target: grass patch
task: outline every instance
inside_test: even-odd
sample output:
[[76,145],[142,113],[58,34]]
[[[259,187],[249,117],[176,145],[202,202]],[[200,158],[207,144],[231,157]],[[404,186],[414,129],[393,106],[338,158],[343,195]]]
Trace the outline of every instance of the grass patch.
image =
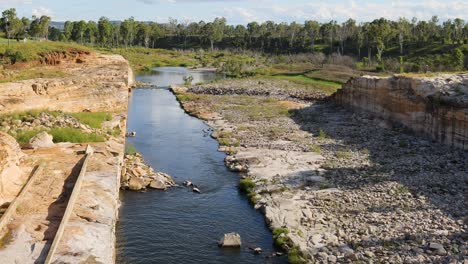
[[348,150],[341,150],[336,153],[336,156],[341,159],[348,159],[352,156],[352,152]]
[[20,42],[20,43],[12,41],[10,47],[6,45],[0,45],[0,62],[4,64],[13,64],[19,62],[24,62],[39,61],[43,60],[48,54],[57,53],[70,54],[78,52],[91,52],[91,49],[80,45],[68,43],[60,42],[53,42],[49,41],[43,42],[25,42],[27,43]]
[[271,77],[273,78],[282,80],[286,80],[295,83],[303,85],[309,89],[313,89],[321,91],[327,94],[331,94],[335,92],[341,87],[341,83],[309,77],[302,74],[294,75],[289,75],[282,74],[278,75],[275,75]]
[[17,120],[22,120],[28,117],[32,117],[35,118],[39,117],[41,113],[46,113],[51,115],[55,117],[57,117],[63,114],[63,113],[59,111],[39,110],[30,110],[28,111],[27,111],[12,113],[0,115],[0,120],[8,119]]
[[325,131],[321,128],[319,128],[318,133],[318,138],[322,139],[326,139],[327,137],[327,135]]
[[321,148],[320,145],[312,144],[309,145],[309,150],[312,152],[314,152],[318,154],[322,153],[321,152]]
[[39,133],[45,131],[53,136],[54,143],[66,142],[77,143],[99,142],[103,142],[106,140],[103,136],[96,133],[86,133],[78,129],[65,127],[66,128],[53,128],[49,130],[34,130],[22,131],[15,133],[17,134],[12,134],[20,144],[25,144],[29,142],[31,138],[35,136]]
[[109,121],[112,119],[112,115],[110,113],[102,112],[81,112],[77,113],[71,113],[69,114],[77,119],[82,123],[87,125],[93,128],[99,129],[102,128],[102,125],[104,121]]
[[138,152],[137,151],[134,145],[130,143],[126,143],[125,148],[125,155],[134,155]]

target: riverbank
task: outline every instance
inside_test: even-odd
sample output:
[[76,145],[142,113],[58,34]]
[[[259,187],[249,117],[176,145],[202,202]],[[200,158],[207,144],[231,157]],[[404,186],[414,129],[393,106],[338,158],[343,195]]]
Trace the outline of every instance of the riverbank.
[[[313,100],[317,91],[298,88],[292,82],[287,86],[276,83],[265,85],[261,80],[256,83],[249,82],[250,89],[237,89],[233,92],[232,87],[244,87],[246,80],[217,82],[215,90],[212,85],[193,86],[188,88],[172,87],[181,104],[187,112],[204,120],[216,130],[213,134],[221,144],[220,150],[230,154],[226,159],[227,166],[244,174],[243,184],[255,207],[262,211],[275,236],[277,243],[290,251],[290,262],[298,263],[314,260],[324,263],[346,262],[350,261],[405,262],[413,263],[462,261],[467,252],[467,245],[463,234],[467,229],[463,219],[467,214],[463,201],[467,186],[459,182],[466,178],[466,152],[426,141],[406,133],[382,120],[360,113],[353,113],[331,103]],[[250,90],[266,92],[251,94]],[[298,90],[305,94],[298,98]]]
[[[20,152],[25,154],[20,160],[12,159],[20,172],[0,169],[1,175],[12,181],[3,182],[9,191],[7,197],[2,193],[3,206],[7,206],[17,195],[23,185],[27,182],[33,168],[40,164],[44,168],[8,222],[4,231],[0,251],[0,258],[11,262],[32,263],[44,261],[67,208],[71,208],[71,216],[67,224],[63,226],[63,233],[52,261],[77,263],[82,262],[94,262],[111,263],[115,262],[115,230],[120,204],[119,198],[120,176],[124,152],[128,91],[133,82],[133,74],[128,63],[123,57],[116,55],[104,55],[90,52],[80,55],[79,59],[56,57],[53,65],[43,66],[51,70],[65,73],[58,77],[38,78],[0,84],[0,118],[3,131],[9,134],[10,140],[22,143]],[[94,153],[88,160],[80,191],[74,204],[69,204],[68,200],[75,186],[75,182],[83,164],[84,153],[87,143],[94,149]]]

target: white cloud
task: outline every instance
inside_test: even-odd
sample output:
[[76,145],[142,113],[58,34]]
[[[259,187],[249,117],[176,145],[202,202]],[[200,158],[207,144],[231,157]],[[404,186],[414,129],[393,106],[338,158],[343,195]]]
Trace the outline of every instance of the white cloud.
[[46,16],[53,17],[54,14],[52,10],[48,8],[41,6],[40,7],[32,9],[32,15],[35,16],[40,17],[44,15]]
[[401,17],[411,18],[416,17],[419,19],[429,19],[434,15],[438,15],[441,20],[458,17],[464,19],[468,19],[468,1],[452,0],[443,1],[441,0],[431,0],[425,1],[419,0],[410,2],[399,0],[377,2],[371,1],[358,0],[328,1],[316,1],[303,4],[281,4],[270,0],[261,5],[261,7],[249,10],[252,17],[260,17],[264,20],[269,19],[277,21],[302,21],[310,19],[324,21],[334,20],[343,21],[352,18],[358,21],[370,21],[374,19],[382,17],[395,20]]

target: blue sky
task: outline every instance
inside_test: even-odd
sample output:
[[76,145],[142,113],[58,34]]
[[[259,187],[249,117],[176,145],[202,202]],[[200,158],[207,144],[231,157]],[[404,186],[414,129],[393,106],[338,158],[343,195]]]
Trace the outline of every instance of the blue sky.
[[273,20],[277,22],[290,22],[294,21],[301,22],[310,19],[322,21],[336,20],[340,22],[352,17],[359,21],[367,21],[381,17],[396,19],[403,16],[409,18],[428,19],[433,15],[438,15],[441,20],[458,17],[468,20],[468,0],[429,0],[425,1],[417,0],[376,0],[372,1],[358,0],[330,0],[326,1],[296,0],[0,0],[0,10],[11,7],[16,8],[20,16],[49,15],[56,21],[75,20],[96,20],[103,15],[113,20],[120,20],[133,16],[138,20],[146,20],[166,22],[170,16],[181,21],[190,21],[211,20],[217,17],[226,17],[229,24],[245,24],[250,21],[260,21]]

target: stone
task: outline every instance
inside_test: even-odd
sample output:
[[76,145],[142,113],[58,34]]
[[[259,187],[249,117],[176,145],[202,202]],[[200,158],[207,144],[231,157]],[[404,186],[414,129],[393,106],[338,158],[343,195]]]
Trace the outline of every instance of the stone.
[[442,256],[446,255],[447,253],[445,249],[441,244],[433,242],[431,242],[428,247],[434,254]]
[[354,250],[350,248],[350,247],[346,245],[343,245],[338,247],[338,251],[346,255],[347,254],[353,254],[354,252]]
[[32,149],[45,148],[50,148],[54,147],[55,144],[53,142],[53,136],[48,134],[47,132],[42,132],[30,139],[29,143],[29,147],[34,148]]
[[263,248],[257,247],[253,249],[255,255],[256,254],[261,254],[263,250],[261,249]]
[[129,184],[129,189],[132,190],[136,191],[141,190],[145,188],[145,183],[143,179],[134,177],[130,179]]
[[154,179],[156,180],[152,180],[149,186],[151,188],[159,190],[166,190],[167,188],[166,184],[161,180],[159,179]]
[[221,239],[218,244],[221,247],[240,247],[242,243],[241,242],[241,238],[239,234],[234,232],[232,233],[228,233],[224,235]]

